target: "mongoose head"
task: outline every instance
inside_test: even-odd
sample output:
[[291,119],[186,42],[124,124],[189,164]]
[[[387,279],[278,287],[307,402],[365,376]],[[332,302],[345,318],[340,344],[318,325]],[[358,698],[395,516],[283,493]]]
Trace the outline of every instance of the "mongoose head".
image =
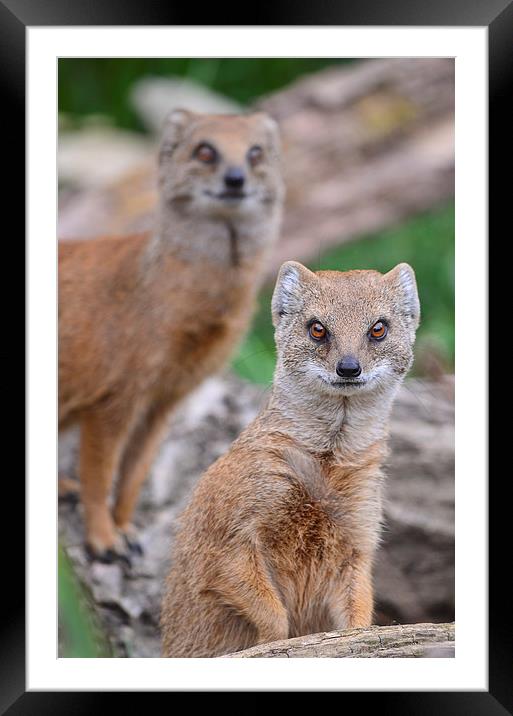
[[167,118],[163,132],[159,155],[159,177],[161,194],[164,202],[172,205],[174,209],[186,215],[224,218],[228,219],[242,216],[261,215],[271,211],[281,201],[284,191],[280,162],[280,144],[277,123],[264,112],[242,115],[217,115],[199,114],[180,109],[172,112]]
[[414,270],[404,262],[385,274],[370,270],[312,272],[299,263],[290,261],[281,266],[272,301],[272,312],[278,356],[277,377],[284,376],[289,387],[312,395],[316,393],[345,396],[389,387],[400,382],[412,364],[414,339],[420,316],[420,309]]

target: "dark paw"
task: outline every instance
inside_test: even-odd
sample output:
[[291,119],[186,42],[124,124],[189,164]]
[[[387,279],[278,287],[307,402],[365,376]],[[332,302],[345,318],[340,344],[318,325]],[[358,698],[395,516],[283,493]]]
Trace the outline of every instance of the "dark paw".
[[62,494],[59,494],[58,499],[59,503],[69,505],[73,507],[77,506],[79,502],[79,495],[78,491],[76,492],[66,492]]
[[89,545],[86,545],[86,552],[87,556],[90,561],[98,561],[105,564],[120,563],[128,567],[132,565],[130,557],[127,554],[118,552],[110,548],[100,551],[92,549]]
[[68,504],[74,506],[78,504],[80,497],[80,486],[78,480],[70,478],[62,473],[59,473],[58,484],[58,495],[59,503]]

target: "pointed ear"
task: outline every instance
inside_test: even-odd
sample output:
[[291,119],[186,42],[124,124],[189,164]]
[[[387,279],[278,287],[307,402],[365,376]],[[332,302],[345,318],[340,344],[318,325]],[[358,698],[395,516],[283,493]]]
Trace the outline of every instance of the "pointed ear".
[[406,263],[400,263],[393,269],[383,276],[391,286],[400,293],[401,299],[401,304],[404,308],[404,312],[413,322],[415,328],[418,326],[420,318],[420,304],[418,296],[415,274],[411,266]]
[[288,261],[281,266],[274,291],[271,304],[273,325],[277,327],[283,316],[293,314],[299,311],[303,305],[304,295],[304,291],[307,285],[316,279],[315,274],[299,263],[294,261]]
[[278,154],[281,150],[281,141],[279,123],[266,112],[260,111],[261,112],[256,112],[252,115],[256,120],[260,122],[264,129],[270,144]]
[[196,117],[194,113],[184,109],[175,109],[167,116],[162,129],[162,136],[159,154],[160,163],[165,158],[170,157],[181,140],[187,127],[193,122]]

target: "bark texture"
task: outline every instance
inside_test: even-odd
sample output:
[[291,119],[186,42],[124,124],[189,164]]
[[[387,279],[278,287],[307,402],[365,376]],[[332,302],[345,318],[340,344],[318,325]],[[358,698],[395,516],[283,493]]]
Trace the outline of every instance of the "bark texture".
[[390,658],[435,657],[449,658],[454,657],[455,643],[454,624],[423,624],[383,626],[315,634],[256,646],[243,651],[224,656],[220,658],[307,658],[318,657],[341,658]]

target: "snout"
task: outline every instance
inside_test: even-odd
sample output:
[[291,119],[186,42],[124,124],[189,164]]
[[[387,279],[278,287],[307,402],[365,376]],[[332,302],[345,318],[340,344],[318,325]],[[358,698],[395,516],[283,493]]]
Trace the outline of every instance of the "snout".
[[241,192],[244,186],[246,178],[243,169],[239,167],[229,167],[224,176],[224,183],[227,190],[231,192]]
[[351,356],[344,356],[338,363],[336,367],[336,371],[337,375],[343,378],[355,378],[359,376],[362,372],[361,367],[359,361],[355,357]]

